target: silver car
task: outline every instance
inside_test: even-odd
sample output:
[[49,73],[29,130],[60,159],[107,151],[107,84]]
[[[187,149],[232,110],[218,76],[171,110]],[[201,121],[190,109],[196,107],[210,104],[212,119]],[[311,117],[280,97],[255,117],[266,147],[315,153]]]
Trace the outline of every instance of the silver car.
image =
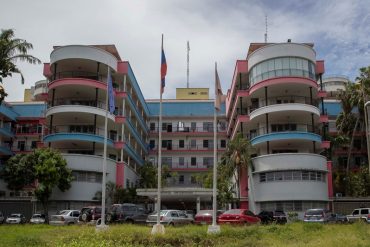
[[45,223],[45,215],[43,214],[33,214],[30,220],[30,223],[33,224],[41,224]]
[[328,222],[331,215],[330,211],[326,209],[318,208],[320,209],[310,209],[305,212],[304,217],[304,222],[317,222],[324,223]]
[[11,224],[22,224],[26,223],[26,219],[24,215],[22,214],[17,213],[15,214],[11,214],[8,218],[7,216],[6,223]]
[[59,214],[53,215],[51,215],[49,223],[51,225],[67,225],[76,224],[78,220],[79,214],[80,216],[80,211],[78,210],[62,210],[64,211],[60,211]]
[[[161,210],[160,213],[160,223],[165,225],[174,226],[188,224],[192,224],[194,220],[194,219],[187,216],[184,212],[185,211],[177,210]],[[157,212],[153,212],[155,213],[150,214],[145,222],[149,225],[155,225],[157,222]]]

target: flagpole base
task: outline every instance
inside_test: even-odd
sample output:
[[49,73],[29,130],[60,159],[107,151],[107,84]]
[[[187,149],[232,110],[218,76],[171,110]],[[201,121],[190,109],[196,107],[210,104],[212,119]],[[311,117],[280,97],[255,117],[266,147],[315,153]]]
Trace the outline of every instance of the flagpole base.
[[165,229],[163,225],[161,224],[157,224],[153,225],[153,227],[151,233],[152,235],[159,234],[163,234],[165,233]]
[[109,228],[109,226],[105,224],[104,225],[102,224],[98,224],[100,225],[96,225],[96,232],[104,232],[108,230]]
[[207,234],[219,234],[221,231],[220,226],[218,225],[209,225],[208,228]]

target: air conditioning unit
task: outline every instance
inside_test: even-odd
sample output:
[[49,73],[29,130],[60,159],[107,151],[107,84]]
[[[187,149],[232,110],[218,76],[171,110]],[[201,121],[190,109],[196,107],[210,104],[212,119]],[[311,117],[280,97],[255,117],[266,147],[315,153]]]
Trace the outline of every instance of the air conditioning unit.
[[337,193],[334,195],[338,198],[342,197],[342,193]]

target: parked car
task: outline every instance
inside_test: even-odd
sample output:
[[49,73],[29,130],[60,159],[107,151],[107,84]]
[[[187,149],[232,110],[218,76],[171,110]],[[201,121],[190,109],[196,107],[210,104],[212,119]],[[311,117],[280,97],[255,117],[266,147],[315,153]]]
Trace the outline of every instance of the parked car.
[[348,223],[348,220],[346,215],[332,213],[329,217],[328,222],[329,223]]
[[347,218],[348,222],[352,222],[361,220],[365,222],[370,223],[370,218],[368,216],[370,213],[370,208],[358,208],[353,210],[352,214],[348,215],[347,214]]
[[[188,224],[192,224],[194,220],[193,218],[189,218],[183,211],[179,210],[161,210],[160,213],[160,222],[161,224],[165,224],[171,226],[181,225]],[[146,222],[149,225],[155,225],[157,222],[157,212],[151,213],[153,214],[148,215]]]
[[316,222],[325,223],[329,221],[329,217],[331,216],[331,212],[329,210],[320,208],[318,209],[310,209],[305,212],[304,217],[304,222]]
[[53,215],[51,215],[50,218],[49,224],[52,225],[69,225],[76,224],[78,220],[79,214],[80,216],[80,211],[78,210],[63,210],[58,213],[59,214]]
[[26,223],[26,219],[24,215],[22,214],[16,213],[15,213],[11,214],[11,215],[7,217],[6,222],[6,223],[11,224],[22,224]]
[[[201,210],[195,215],[194,220],[194,224],[212,224],[213,214],[213,210]],[[217,215],[216,221],[218,221],[218,217],[224,212],[220,210],[217,210],[216,213],[216,217]]]
[[274,211],[261,211],[258,215],[258,216],[261,220],[261,223],[264,224],[268,224],[272,223],[283,224],[287,223],[287,217],[283,210],[276,210]]
[[[98,221],[101,217],[102,210],[101,206],[90,206],[82,208],[78,219],[79,222],[85,222],[85,223],[89,222],[94,223]],[[106,211],[107,213],[107,210]]]
[[232,209],[225,212],[219,216],[218,221],[219,224],[227,223],[230,224],[253,224],[260,223],[261,219],[252,212],[246,209]]
[[116,222],[118,222],[123,223],[121,222],[130,223],[145,223],[147,219],[148,215],[143,208],[136,206],[138,205],[127,203],[123,203],[125,204],[114,204],[112,205],[109,213],[108,213],[106,218],[108,223]]
[[41,224],[45,223],[45,215],[43,214],[33,214],[30,220],[30,223],[33,224]]
[[0,210],[0,224],[3,224],[5,220],[5,218],[2,212]]

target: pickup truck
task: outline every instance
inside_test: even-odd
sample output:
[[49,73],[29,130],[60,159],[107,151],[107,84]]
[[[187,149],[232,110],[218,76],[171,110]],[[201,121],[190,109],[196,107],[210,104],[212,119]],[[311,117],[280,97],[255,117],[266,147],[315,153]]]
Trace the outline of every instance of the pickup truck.
[[358,209],[354,209],[352,213],[352,214],[346,216],[348,221],[348,222],[363,221],[369,223],[370,223],[370,208],[360,208]]

